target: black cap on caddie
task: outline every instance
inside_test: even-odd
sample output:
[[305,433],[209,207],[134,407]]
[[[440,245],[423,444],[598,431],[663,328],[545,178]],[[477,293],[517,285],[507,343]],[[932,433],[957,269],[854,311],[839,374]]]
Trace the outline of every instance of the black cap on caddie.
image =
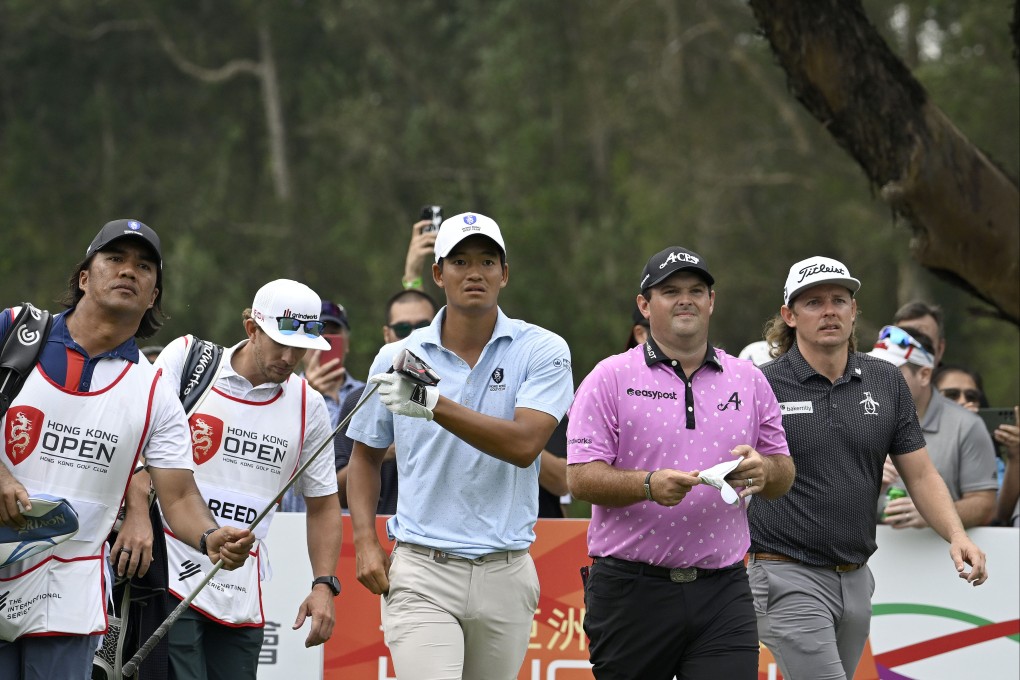
[[87,250],[85,256],[86,262],[94,254],[118,239],[129,237],[135,237],[143,239],[155,253],[160,271],[162,267],[162,257],[159,237],[151,228],[139,221],[128,219],[120,219],[107,223],[94,238]]
[[710,286],[714,285],[714,279],[709,272],[703,259],[694,252],[678,246],[672,246],[652,256],[644,267],[640,283],[640,291],[643,293],[652,287],[660,283],[673,274],[680,271],[690,271],[702,277]]

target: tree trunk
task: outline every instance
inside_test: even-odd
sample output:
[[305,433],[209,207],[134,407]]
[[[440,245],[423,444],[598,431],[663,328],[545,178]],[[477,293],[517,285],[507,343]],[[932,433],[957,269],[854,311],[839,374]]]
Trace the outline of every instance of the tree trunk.
[[750,0],[751,8],[787,77],[791,92],[857,162],[894,212],[907,220],[913,231],[911,254],[924,267],[993,305],[1002,317],[1020,326],[1020,192],[1015,181],[978,150],[927,97],[926,91],[890,49],[867,18],[858,0]]

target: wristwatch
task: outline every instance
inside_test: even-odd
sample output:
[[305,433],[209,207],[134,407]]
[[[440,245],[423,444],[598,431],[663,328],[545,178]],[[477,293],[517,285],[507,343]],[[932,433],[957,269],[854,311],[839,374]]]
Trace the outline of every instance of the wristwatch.
[[332,592],[334,597],[338,596],[341,591],[341,585],[339,579],[335,576],[321,576],[314,579],[312,583],[312,587],[319,584],[326,584]]
[[207,544],[207,540],[210,535],[219,529],[215,527],[209,529],[204,532],[200,538],[199,543],[199,552],[204,555],[208,555]]

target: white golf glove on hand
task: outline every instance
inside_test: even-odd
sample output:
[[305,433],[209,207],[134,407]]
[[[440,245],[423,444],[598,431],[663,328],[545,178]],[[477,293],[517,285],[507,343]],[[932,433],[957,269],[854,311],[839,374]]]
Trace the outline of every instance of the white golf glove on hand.
[[434,417],[433,410],[439,399],[438,387],[432,386],[427,387],[414,382],[397,373],[383,373],[374,375],[369,379],[369,383],[375,383],[379,385],[378,392],[381,401],[392,414],[420,418],[431,421]]

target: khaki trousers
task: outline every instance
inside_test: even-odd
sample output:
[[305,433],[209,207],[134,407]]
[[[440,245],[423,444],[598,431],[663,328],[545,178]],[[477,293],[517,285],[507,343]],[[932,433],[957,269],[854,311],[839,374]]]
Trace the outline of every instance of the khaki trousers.
[[540,595],[537,572],[530,554],[505,555],[500,559],[471,560],[420,553],[401,543],[393,550],[389,575],[390,591],[383,599],[382,618],[384,635],[398,680],[514,680],[524,660]]

